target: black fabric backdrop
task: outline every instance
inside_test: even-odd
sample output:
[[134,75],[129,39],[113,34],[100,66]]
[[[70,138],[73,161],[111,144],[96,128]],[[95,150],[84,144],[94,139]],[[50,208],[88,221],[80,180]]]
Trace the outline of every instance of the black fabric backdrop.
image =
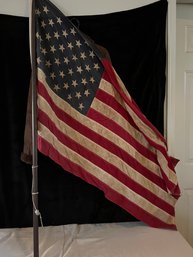
[[[165,39],[165,33],[167,6],[167,1],[161,1],[156,3],[132,10],[104,15],[71,17],[73,22],[85,33],[95,40],[95,42],[102,45],[108,49],[113,64],[128,90],[143,112],[158,129],[163,133],[163,106],[165,91],[165,64],[166,60]],[[20,161],[20,155],[22,151],[28,90],[31,70],[30,66],[28,18],[5,15],[0,15],[0,31],[1,89],[1,109],[0,180],[0,227],[21,227],[32,226],[31,179],[31,166]],[[44,225],[56,225],[72,223],[86,223],[132,221],[136,219],[114,204],[105,199],[103,193],[97,189],[65,171],[46,157],[39,154],[39,208],[43,217]]]

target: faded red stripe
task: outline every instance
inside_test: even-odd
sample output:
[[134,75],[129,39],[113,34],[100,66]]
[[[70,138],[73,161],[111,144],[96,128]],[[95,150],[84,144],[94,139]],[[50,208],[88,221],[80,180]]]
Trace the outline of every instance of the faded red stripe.
[[[125,108],[117,101],[116,96],[115,97],[103,90],[99,88],[97,91],[96,96],[94,96],[102,102],[106,104],[116,111],[118,113],[129,123],[136,129],[138,129],[138,128],[129,114]],[[118,91],[117,94],[119,94]]]
[[167,182],[169,186],[170,189],[171,187],[171,192],[173,197],[176,199],[178,199],[180,195],[180,191],[179,187],[175,185],[171,182],[161,168],[161,172],[164,180],[167,181]]

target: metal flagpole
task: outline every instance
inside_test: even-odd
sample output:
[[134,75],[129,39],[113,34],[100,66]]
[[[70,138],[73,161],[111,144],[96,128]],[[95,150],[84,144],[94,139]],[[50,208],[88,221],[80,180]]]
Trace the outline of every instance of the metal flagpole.
[[38,166],[37,145],[37,95],[36,84],[37,80],[36,69],[36,63],[35,30],[35,1],[37,0],[32,0],[31,5],[31,12],[30,33],[30,38],[31,62],[32,74],[31,78],[32,88],[32,162],[32,192],[33,214],[33,247],[34,257],[39,257],[39,217],[40,213],[38,209]]

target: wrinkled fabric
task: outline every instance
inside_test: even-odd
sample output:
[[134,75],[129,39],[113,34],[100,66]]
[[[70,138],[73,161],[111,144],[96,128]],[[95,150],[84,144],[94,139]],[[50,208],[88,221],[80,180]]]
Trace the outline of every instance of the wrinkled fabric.
[[[40,256],[45,257],[110,257],[164,257],[193,257],[193,250],[178,231],[174,231],[163,229],[156,229],[145,226],[143,223],[137,222],[132,223],[92,224],[79,225],[75,224],[63,226],[53,226],[41,228],[39,230],[39,250]],[[33,251],[32,228],[22,228],[20,229],[8,229],[0,230],[0,255],[8,257],[33,257]]]

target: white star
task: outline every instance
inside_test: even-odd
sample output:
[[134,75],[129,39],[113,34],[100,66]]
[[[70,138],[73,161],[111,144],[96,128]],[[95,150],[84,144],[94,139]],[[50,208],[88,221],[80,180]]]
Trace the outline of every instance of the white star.
[[58,39],[60,37],[58,33],[59,32],[54,32],[54,37]]
[[50,51],[54,53],[56,50],[54,45],[50,47]]
[[50,60],[47,60],[45,65],[48,67],[52,66],[51,65],[51,64]]
[[43,6],[43,11],[47,13],[46,14],[50,11],[48,9],[47,6]]
[[85,69],[89,72],[91,70],[89,65],[85,65]]
[[61,26],[62,22],[62,21],[60,17],[57,17],[57,24],[58,22]]
[[64,57],[64,63],[68,64],[70,62],[68,58],[69,57]]
[[55,83],[54,88],[54,90],[58,91],[60,88],[57,83],[56,85]]
[[52,72],[51,74],[50,72],[50,76],[54,81],[55,77],[56,77],[54,72]]
[[59,74],[63,79],[65,75],[63,71],[59,71]]
[[76,46],[80,48],[80,47],[82,44],[81,45],[80,40],[76,40]]
[[51,37],[49,33],[46,34],[46,39],[49,41]]
[[83,77],[81,83],[84,85],[88,84],[87,83],[86,79],[84,78]]
[[79,100],[81,97],[81,93],[80,92],[76,92],[75,98],[76,96]]
[[45,28],[46,26],[46,24],[43,20],[41,23],[41,27]]
[[40,37],[39,32],[36,32],[36,38],[39,39]]
[[61,64],[59,58],[55,58],[55,64],[57,64],[59,66]]
[[50,24],[53,28],[54,23],[52,19],[49,19],[49,26]]
[[39,41],[43,41],[39,33],[40,32],[36,32],[36,38],[39,39],[41,40]]
[[82,58],[84,60],[86,57],[85,52],[81,52],[80,54],[80,58]]
[[72,98],[71,94],[69,94],[67,99],[69,100],[73,99]]
[[61,50],[63,52],[65,49],[63,45],[64,44],[60,45],[59,46],[59,50]]
[[41,48],[41,52],[45,55],[47,54],[47,52],[45,48]]
[[79,107],[80,110],[84,109],[84,107],[83,103],[81,103],[80,102]]
[[35,12],[36,15],[40,15],[41,13],[39,9],[36,9]]
[[73,55],[72,60],[77,61],[78,59],[76,55]]
[[81,66],[77,66],[77,72],[79,72],[81,74],[83,70],[82,70]]
[[72,86],[76,87],[78,84],[76,80],[72,80]]
[[63,88],[67,90],[69,87],[68,83],[64,83],[64,84]]
[[87,90],[89,89],[85,90],[84,95],[86,95],[87,98],[90,94],[89,90]]
[[68,74],[72,75],[73,73],[72,69],[68,69]]
[[93,77],[91,77],[90,80],[91,83],[94,83],[95,81]]
[[70,31],[71,34],[75,35],[76,33],[75,29],[73,28],[71,28]]
[[94,63],[94,69],[98,70],[100,68],[98,64],[99,63]]
[[37,63],[40,64],[41,62],[41,60],[39,56],[37,59]]
[[90,52],[89,56],[93,58],[94,58],[95,55],[93,51],[88,51]]
[[71,42],[69,43],[68,44],[68,49],[69,47],[71,51],[73,47],[73,46]]
[[68,34],[65,29],[64,31],[63,29],[62,34],[63,36],[67,37],[68,35]]

